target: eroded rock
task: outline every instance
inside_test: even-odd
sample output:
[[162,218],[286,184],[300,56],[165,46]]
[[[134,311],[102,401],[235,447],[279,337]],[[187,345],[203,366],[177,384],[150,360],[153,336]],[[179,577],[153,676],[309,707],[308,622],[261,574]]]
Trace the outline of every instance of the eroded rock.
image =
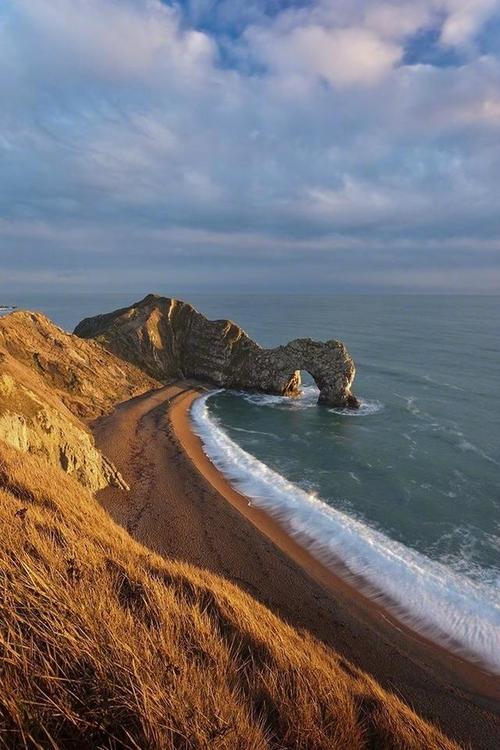
[[93,493],[109,485],[129,489],[118,471],[96,448],[91,434],[74,420],[68,418],[64,408],[60,411],[54,408],[44,400],[40,393],[36,394],[16,380],[9,373],[3,372],[0,376],[0,439],[20,451],[33,454],[62,469],[66,473],[72,475]]
[[310,373],[320,390],[319,402],[332,406],[355,408],[360,404],[350,390],[355,374],[355,365],[344,344],[335,340],[320,342],[309,339],[297,339],[273,349],[263,349],[237,325],[229,320],[209,320],[188,303],[155,295],[149,295],[141,301],[129,307],[83,320],[75,329],[75,334],[84,338],[92,338],[116,355],[138,366],[155,379],[165,381],[178,377],[191,377],[210,382],[222,387],[250,390],[273,394],[295,396],[300,393],[300,369]]
[[126,488],[125,482],[113,465],[97,448],[85,420],[93,419],[111,410],[117,402],[127,399],[161,385],[142,371],[107,351],[93,341],[86,341],[65,332],[40,313],[16,312],[0,318],[0,440],[21,452],[33,454],[71,475],[93,492],[110,485]]

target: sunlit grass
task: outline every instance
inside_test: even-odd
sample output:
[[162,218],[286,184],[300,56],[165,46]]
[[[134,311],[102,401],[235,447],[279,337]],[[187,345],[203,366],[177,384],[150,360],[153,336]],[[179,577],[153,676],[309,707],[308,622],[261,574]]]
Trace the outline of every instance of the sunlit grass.
[[231,583],[189,565],[163,559],[140,545],[110,519],[93,497],[71,478],[32,455],[22,454],[0,443],[0,512],[2,535],[0,550],[0,746],[8,748],[223,748],[227,750],[282,749],[353,750],[360,748],[450,748],[457,747],[372,680],[304,632],[297,632]]

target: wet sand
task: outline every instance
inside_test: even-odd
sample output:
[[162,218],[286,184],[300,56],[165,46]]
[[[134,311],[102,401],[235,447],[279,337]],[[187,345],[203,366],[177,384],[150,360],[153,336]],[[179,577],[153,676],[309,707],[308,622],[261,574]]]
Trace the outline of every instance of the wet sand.
[[97,444],[119,468],[131,488],[130,494],[110,487],[98,494],[103,505],[135,538],[166,557],[188,561],[232,580],[297,628],[305,628],[390,689],[426,719],[438,725],[449,736],[466,746],[488,750],[500,747],[500,684],[497,678],[423,638],[396,620],[386,609],[366,597],[298,545],[267,513],[249,505],[247,498],[236,491],[206,457],[200,441],[191,428],[188,409],[204,387],[192,382],[177,382],[120,405],[114,413],[97,421],[93,428]]

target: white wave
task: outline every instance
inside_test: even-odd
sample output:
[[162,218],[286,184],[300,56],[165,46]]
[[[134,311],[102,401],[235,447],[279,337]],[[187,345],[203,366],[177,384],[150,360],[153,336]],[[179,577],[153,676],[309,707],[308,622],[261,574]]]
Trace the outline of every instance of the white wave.
[[248,402],[260,406],[264,405],[268,406],[284,404],[293,401],[289,397],[276,395],[253,393],[249,393],[237,391],[233,392]]
[[[208,456],[239,490],[280,522],[284,528],[325,565],[335,567],[335,560],[341,559],[368,596],[384,600],[401,620],[450,648],[500,673],[500,600],[494,588],[472,580],[390,538],[356,519],[327,505],[313,493],[307,493],[252,456],[231,440],[209,413],[207,403],[212,393],[195,400],[191,412],[195,430],[201,439]],[[360,585],[358,576],[366,583]]]
[[313,385],[306,385],[302,387],[300,395],[296,397],[244,392],[236,391],[235,393],[249,403],[261,406],[266,406],[293,409],[300,409],[316,407],[319,393],[319,389]]
[[[492,464],[500,467],[500,462],[487,453],[481,448],[467,440],[456,422],[450,420],[449,424],[443,424],[435,421],[433,416],[423,411],[416,406],[416,397],[412,396],[405,396],[395,392],[396,397],[403,399],[406,403],[406,409],[422,423],[422,428],[437,433],[447,436],[453,440],[453,444],[457,445],[458,449],[464,452],[472,452]],[[404,434],[405,439],[412,439],[406,434]]]
[[500,466],[500,463],[484,451],[475,445],[468,441],[464,439],[459,442],[459,448],[463,451],[468,451],[476,453],[479,456],[487,461],[496,465],[496,466]]
[[[283,396],[244,392],[236,391],[235,393],[249,403],[259,406],[266,406],[283,409],[305,409],[316,407],[318,402],[319,390],[316,385],[304,385],[299,396],[292,398],[288,396]],[[356,410],[345,408],[329,408],[328,412],[344,416],[355,417],[359,417],[366,416],[380,412],[385,406],[379,401],[370,401],[360,400],[360,407]]]
[[272,433],[264,431],[249,429],[234,426],[230,426],[233,431],[244,433],[246,434],[261,435],[272,438],[273,439],[277,439],[282,440],[278,436]]
[[360,405],[358,409],[340,408],[335,408],[329,409],[330,412],[344,416],[353,417],[360,417],[367,416],[378,413],[385,407],[381,402],[376,400],[372,401],[368,401],[360,400]]
[[449,389],[458,391],[462,392],[466,392],[465,388],[461,386],[443,381],[440,381],[432,378],[427,374],[423,376],[426,381],[434,385],[441,387],[445,387]]
[[[406,409],[414,416],[419,416],[421,413],[420,409],[415,405],[416,397],[412,396],[408,396],[402,395],[398,393],[394,393],[395,396],[402,399],[406,402]],[[430,415],[425,415],[423,416],[427,417]]]

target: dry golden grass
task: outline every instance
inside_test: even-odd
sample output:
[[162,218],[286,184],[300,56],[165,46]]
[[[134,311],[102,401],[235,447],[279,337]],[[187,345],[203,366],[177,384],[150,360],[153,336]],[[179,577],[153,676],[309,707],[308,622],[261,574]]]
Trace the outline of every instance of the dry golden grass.
[[21,454],[0,443],[0,514],[2,533],[0,556],[0,748],[98,748],[254,750],[355,750],[363,748],[449,749],[457,747],[365,675],[305,633],[299,633],[233,585],[209,573],[153,555],[115,524],[87,491],[56,468],[50,468],[37,457]]
[[117,403],[161,385],[136,367],[115,356],[93,341],[86,341],[61,329],[41,313],[19,311],[0,318],[0,365],[31,390],[41,394],[55,406],[60,408],[61,402],[77,417],[85,419],[96,417],[112,410]]

